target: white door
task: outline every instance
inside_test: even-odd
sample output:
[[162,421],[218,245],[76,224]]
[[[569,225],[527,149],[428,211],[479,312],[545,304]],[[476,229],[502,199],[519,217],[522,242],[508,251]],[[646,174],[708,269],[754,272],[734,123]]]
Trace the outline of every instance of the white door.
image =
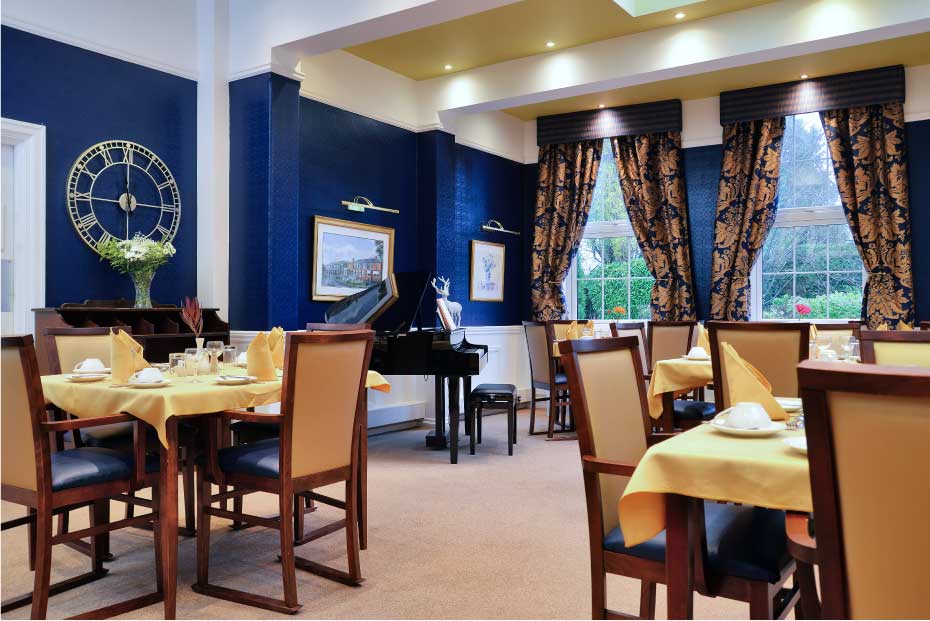
[[0,262],[0,310],[2,314],[2,335],[11,334],[15,332],[14,323],[14,258],[13,254],[14,250],[13,237],[15,212],[14,201],[15,192],[14,187],[15,180],[14,169],[14,146],[7,144],[2,144],[2,170],[0,170],[0,190],[2,190],[2,223],[0,223],[0,233],[2,248],[2,262]]

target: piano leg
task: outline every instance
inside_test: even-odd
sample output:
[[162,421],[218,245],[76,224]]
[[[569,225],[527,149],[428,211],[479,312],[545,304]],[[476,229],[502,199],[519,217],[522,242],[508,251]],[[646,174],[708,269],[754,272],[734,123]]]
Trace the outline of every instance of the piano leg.
[[[426,446],[435,450],[446,449],[448,444],[445,427],[445,415],[446,411],[445,404],[445,377],[436,375],[435,378],[435,421],[434,430],[429,432],[426,437]],[[457,378],[449,377],[450,408],[453,400],[458,408],[458,385]]]

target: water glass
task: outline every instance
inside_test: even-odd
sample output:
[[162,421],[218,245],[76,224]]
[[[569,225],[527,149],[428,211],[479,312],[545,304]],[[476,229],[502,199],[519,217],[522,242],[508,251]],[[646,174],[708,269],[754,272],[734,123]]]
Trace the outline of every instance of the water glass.
[[191,382],[198,383],[197,375],[200,373],[200,365],[202,361],[202,350],[195,347],[185,349],[185,367],[187,371],[187,375],[193,378]]
[[235,367],[238,356],[238,349],[236,346],[228,345],[223,348],[223,361],[227,367]]
[[186,363],[186,354],[182,353],[171,353],[169,356],[169,375],[178,378],[183,377],[187,374]]
[[848,355],[847,360],[851,362],[860,362],[860,344],[858,340],[854,338],[850,338],[849,347],[850,350]]

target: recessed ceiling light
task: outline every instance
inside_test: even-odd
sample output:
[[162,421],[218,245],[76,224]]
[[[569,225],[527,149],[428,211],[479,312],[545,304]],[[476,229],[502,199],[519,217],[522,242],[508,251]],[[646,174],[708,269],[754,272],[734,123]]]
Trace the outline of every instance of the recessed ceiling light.
[[451,64],[447,64],[443,66],[446,71],[448,71],[454,68],[453,67]]
[[550,48],[555,46],[555,42],[551,41],[547,41],[545,46]]
[[809,77],[808,74],[801,74],[800,77],[800,79],[807,79]]
[[601,109],[605,108],[605,104],[600,104],[597,106]]
[[682,19],[686,16],[686,14],[682,12],[679,12],[674,15],[675,19],[681,20]]

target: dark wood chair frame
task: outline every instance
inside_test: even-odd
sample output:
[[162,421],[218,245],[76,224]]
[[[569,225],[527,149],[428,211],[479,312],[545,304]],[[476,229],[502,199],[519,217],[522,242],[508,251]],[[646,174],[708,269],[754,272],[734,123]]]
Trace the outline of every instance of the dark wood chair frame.
[[[198,497],[197,582],[191,587],[197,593],[286,614],[296,614],[301,607],[297,600],[296,567],[349,586],[359,586],[362,581],[359,560],[359,542],[357,512],[360,428],[359,422],[365,399],[367,369],[370,361],[374,335],[371,331],[320,333],[288,333],[282,393],[281,414],[269,414],[235,410],[217,413],[208,420],[209,425],[228,425],[231,421],[240,420],[262,423],[276,423],[280,425],[280,453],[279,478],[275,479],[244,474],[222,472],[218,465],[216,440],[220,433],[207,433],[207,460],[203,468],[198,469],[199,489]],[[291,477],[293,402],[295,390],[294,377],[298,360],[293,345],[300,343],[320,343],[356,340],[368,340],[360,376],[352,442],[350,465],[296,478]],[[283,600],[211,584],[209,578],[210,517],[218,517],[280,530],[280,555],[284,592]],[[293,499],[297,494],[306,495],[318,502],[346,510],[345,518],[320,527],[310,532],[300,542],[295,542],[293,530]],[[346,530],[348,561],[348,573],[295,555],[294,548],[342,529]],[[269,518],[216,508],[212,504],[260,491],[275,494],[279,497],[279,516]],[[346,486],[344,501],[319,494],[314,489],[343,481]],[[211,483],[233,487],[232,491],[212,495]]]
[[[100,579],[109,571],[103,567],[103,551],[108,548],[109,532],[123,528],[152,524],[154,528],[156,565],[160,567],[160,534],[157,490],[153,489],[153,501],[136,498],[132,494],[144,488],[157,486],[158,474],[145,473],[145,432],[141,422],[126,414],[59,421],[48,421],[33,336],[2,336],[2,347],[18,347],[27,385],[27,393],[32,424],[37,475],[37,492],[6,484],[2,486],[2,500],[28,507],[28,515],[2,523],[2,530],[27,524],[30,531],[29,539],[35,541],[35,572],[33,592],[3,602],[2,609],[4,613],[31,603],[31,618],[40,619],[46,616],[49,597]],[[134,474],[128,479],[52,491],[50,435],[118,422],[134,422]],[[52,546],[91,538],[91,571],[50,585]],[[156,591],[84,613],[74,618],[107,618],[133,611],[163,600],[163,591],[159,573]],[[52,516],[85,506],[91,508],[91,526],[76,531],[52,534]],[[109,500],[117,500],[150,508],[150,513],[113,522],[109,518]]]
[[[555,377],[558,368],[557,359],[552,356],[552,344],[554,340],[554,333],[548,322],[522,321],[529,348],[529,339],[526,333],[526,327],[544,327],[546,331],[548,370],[549,382],[534,381],[534,376],[532,356],[530,355],[531,397],[529,430],[528,435],[538,435],[546,433],[549,439],[554,437],[556,420],[560,415],[564,417],[563,408],[563,400],[567,401],[568,383],[556,384]],[[535,432],[536,404],[545,401],[549,402],[548,425],[547,432]],[[550,394],[546,397],[537,397],[536,389],[545,390]],[[565,428],[563,417],[560,426],[564,431]],[[571,323],[564,321],[560,321],[557,323]]]
[[610,328],[612,337],[616,338],[620,337],[618,330],[640,330],[641,345],[642,351],[646,361],[646,367],[643,372],[643,376],[646,381],[651,380],[651,370],[649,342],[647,340],[646,322],[636,322],[631,321],[627,322],[610,322]]
[[[185,519],[184,535],[193,536],[195,532],[195,514],[196,504],[194,496],[195,472],[195,440],[190,438],[180,446],[179,468],[181,469]],[[45,329],[46,349],[50,374],[60,374],[69,371],[61,369],[56,336],[96,336],[107,335],[116,330],[120,330],[132,335],[132,326],[105,327],[72,328],[50,327]],[[59,532],[68,532],[68,513],[63,513],[59,519]],[[79,431],[72,431],[72,444],[77,448],[85,446]],[[134,516],[135,504],[126,502],[125,517],[130,518]],[[90,548],[80,542],[74,542],[73,548],[88,554]],[[52,406],[60,418],[66,418],[67,414]],[[109,550],[104,550],[105,561],[113,560]]]
[[[838,391],[881,395],[930,398],[930,370],[921,368],[859,365],[842,368],[834,364],[808,360],[799,366],[798,374],[805,415],[805,426],[809,455],[811,489],[817,529],[816,547],[820,573],[823,619],[850,619],[853,612],[850,608],[846,561],[843,545],[843,522],[838,493],[832,414],[828,405],[827,392]],[[890,332],[897,334],[911,334],[911,332]]]
[[719,389],[715,391],[715,405],[718,413],[723,411],[723,391],[721,377],[719,346],[717,330],[722,328],[749,331],[782,331],[786,333],[800,332],[798,359],[799,362],[807,359],[809,355],[809,346],[810,324],[806,322],[754,322],[732,321],[706,321],[704,325],[707,330],[711,351],[714,385]]
[[875,364],[876,358],[874,346],[875,341],[884,342],[911,343],[930,343],[930,331],[893,331],[861,330],[859,339],[860,341],[860,358],[862,363],[871,364]]
[[[795,571],[795,562],[789,563],[776,584],[730,576],[716,576],[706,569],[707,549],[705,536],[703,504],[700,500],[671,495],[667,499],[667,512],[686,520],[690,543],[680,550],[666,549],[666,563],[659,562],[604,550],[600,494],[598,474],[631,477],[637,465],[595,457],[593,453],[594,442],[591,433],[583,387],[583,379],[578,375],[577,354],[620,349],[636,349],[637,343],[633,337],[564,342],[559,344],[574,395],[587,505],[592,578],[592,618],[653,618],[655,614],[655,584],[668,584],[685,573],[694,590],[706,596],[732,599],[750,603],[750,618],[783,618],[791,611],[798,600],[798,588],[786,589],[782,585]],[[606,576],[607,572],[642,580],[639,617],[606,609]],[[647,405],[645,387],[638,383],[642,408],[643,428],[647,444],[650,446],[677,434],[653,432]],[[670,611],[669,618],[679,618],[674,615],[681,611],[683,617],[691,617],[693,592],[689,592],[678,611]],[[633,358],[637,376],[641,375],[641,361],[638,352]]]
[[930,331],[930,321],[922,321],[919,323],[919,327],[921,331]]
[[797,565],[795,575],[800,593],[799,608],[799,618],[810,619],[821,619],[821,609],[814,568],[818,562],[816,540],[811,534],[812,514],[793,512],[786,512],[786,531],[788,551],[795,560]]

